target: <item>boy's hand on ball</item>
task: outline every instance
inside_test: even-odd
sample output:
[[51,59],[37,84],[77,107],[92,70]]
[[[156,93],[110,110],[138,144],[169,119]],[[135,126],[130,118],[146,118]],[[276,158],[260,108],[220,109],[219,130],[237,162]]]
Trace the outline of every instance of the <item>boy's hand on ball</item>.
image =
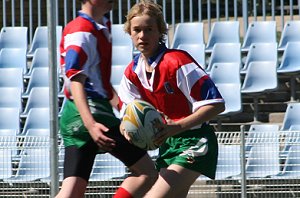
[[121,122],[120,127],[120,131],[123,136],[130,142],[131,142],[131,137],[127,131],[125,129],[123,125],[123,122]]
[[159,146],[163,144],[167,138],[173,136],[178,129],[179,127],[176,123],[165,115],[164,114],[164,118],[166,123],[164,124],[162,123],[163,127],[162,125],[160,132],[155,135],[154,143]]

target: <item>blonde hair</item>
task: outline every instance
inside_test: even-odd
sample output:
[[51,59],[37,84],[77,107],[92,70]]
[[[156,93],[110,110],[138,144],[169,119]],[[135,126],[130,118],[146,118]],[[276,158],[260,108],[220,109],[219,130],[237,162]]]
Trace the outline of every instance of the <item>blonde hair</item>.
[[146,15],[148,15],[156,20],[158,27],[158,29],[161,35],[160,40],[161,44],[165,42],[165,37],[167,34],[167,29],[166,24],[164,20],[161,6],[157,4],[150,0],[141,0],[141,1],[133,6],[129,11],[126,17],[126,21],[124,24],[124,29],[130,36],[131,24],[131,19],[137,16]]

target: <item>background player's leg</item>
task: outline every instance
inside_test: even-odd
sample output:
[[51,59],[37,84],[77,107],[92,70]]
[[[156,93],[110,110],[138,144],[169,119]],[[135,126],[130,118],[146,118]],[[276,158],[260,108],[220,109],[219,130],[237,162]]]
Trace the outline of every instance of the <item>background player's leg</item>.
[[[151,158],[146,154],[137,162],[133,165],[129,167],[130,171],[132,174],[127,178],[123,181],[120,187],[124,189],[131,194],[132,197],[142,197],[152,186],[155,182],[158,176],[158,174],[156,170],[153,162]],[[116,196],[119,192],[117,190]]]

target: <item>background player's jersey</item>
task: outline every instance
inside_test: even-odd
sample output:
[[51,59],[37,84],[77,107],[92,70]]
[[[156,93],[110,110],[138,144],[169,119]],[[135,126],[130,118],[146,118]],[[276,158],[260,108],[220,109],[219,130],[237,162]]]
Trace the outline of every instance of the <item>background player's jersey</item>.
[[85,86],[86,93],[88,98],[103,98],[112,99],[112,88],[110,83],[111,69],[111,61],[112,45],[111,47],[110,21],[106,18],[103,19],[103,25],[97,23],[87,15],[79,12],[79,16],[64,28],[62,39],[60,46],[61,54],[61,62],[62,70],[65,71],[65,89],[64,91],[67,98],[72,99],[72,95],[70,91],[70,79],[78,73],[82,73],[88,77]]
[[[148,80],[146,75],[144,59],[139,55],[133,60],[131,64],[127,67],[118,92],[120,98],[123,103],[127,104],[134,99],[142,99],[149,102],[173,120],[179,120],[189,115],[194,112],[200,107],[208,104],[217,103],[223,103],[224,101],[221,95],[215,85],[209,77],[187,52],[173,49],[168,49],[164,46],[161,46],[160,51],[156,56],[148,60],[150,65],[154,68],[151,78]],[[124,110],[125,105],[121,106]]]

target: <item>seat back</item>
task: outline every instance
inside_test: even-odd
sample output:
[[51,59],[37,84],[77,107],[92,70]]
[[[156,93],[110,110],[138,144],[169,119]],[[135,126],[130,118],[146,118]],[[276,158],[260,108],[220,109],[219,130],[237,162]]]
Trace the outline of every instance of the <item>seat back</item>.
[[288,153],[287,159],[286,161],[282,172],[283,172],[282,176],[286,178],[299,178],[300,174],[300,144],[296,144],[298,145],[292,145],[289,150]]
[[208,66],[206,69],[207,72],[210,72],[212,68],[212,66],[216,63],[238,63],[240,66],[241,68],[241,52],[240,43],[216,43],[213,48],[209,61]]
[[50,104],[49,87],[33,87],[30,92],[28,98],[24,111],[22,114],[26,116],[29,112],[31,108],[49,108],[50,106]]
[[29,129],[49,129],[50,127],[50,115],[49,108],[31,108],[26,118],[22,132],[22,134],[26,134]]
[[1,94],[0,101],[0,107],[13,107],[18,108],[21,113],[23,111],[22,102],[22,89],[18,87],[0,87],[0,96]]
[[212,67],[210,74],[209,74],[214,83],[220,84],[221,83],[236,83],[241,84],[240,71],[240,65],[238,62],[234,62],[224,63],[220,62],[222,63],[215,63]]
[[43,178],[46,178],[50,176],[50,151],[49,147],[45,148],[41,147],[43,148],[25,148],[20,154],[20,160],[19,165],[17,169],[16,176],[12,177],[5,181],[12,183],[19,183],[33,181]]
[[29,96],[30,93],[33,87],[49,87],[49,68],[34,68],[31,73],[29,81],[25,92],[24,95]]
[[113,86],[116,85],[118,86],[119,85],[124,73],[124,70],[125,72],[126,66],[124,65],[115,65],[113,66],[112,67],[111,78],[111,82]]
[[95,161],[93,167],[91,175],[89,180],[92,181],[105,181],[115,179],[122,179],[126,174],[126,168],[124,164],[120,161],[107,152],[106,154],[102,154],[96,155]]
[[218,152],[219,150],[218,156],[218,160],[216,174],[216,180],[226,179],[239,174],[241,173],[240,151],[240,145],[228,145],[220,144],[219,147]]
[[28,31],[28,27],[19,27],[13,26],[15,27],[3,27],[1,28],[0,37],[0,49],[5,48],[21,48],[27,50],[28,42],[28,37],[27,33]]
[[278,57],[277,48],[277,43],[252,43],[250,47],[247,55],[246,60],[243,67],[241,72],[244,73],[245,73],[249,64],[254,61],[266,61],[277,62]]
[[281,133],[281,137],[285,138],[284,139],[284,144],[282,149],[280,153],[281,157],[286,158],[288,154],[289,150],[291,146],[300,144],[300,125],[298,124],[294,124],[296,125],[291,125],[288,130],[282,130]]
[[278,50],[282,51],[286,49],[287,43],[292,42],[300,42],[300,36],[299,32],[300,26],[300,21],[298,20],[294,20],[292,21],[288,21],[286,22],[282,31],[278,47]]
[[19,117],[20,119],[20,113],[19,108],[15,107],[2,107],[4,108],[0,108],[0,129],[9,129],[17,132],[18,134],[20,131],[20,122]]
[[290,130],[291,127],[296,125],[300,125],[300,119],[299,115],[300,109],[300,103],[288,103],[285,113],[282,125],[281,130],[284,131]]
[[205,51],[205,44],[179,44],[178,49],[181,49],[186,51],[197,61],[204,70],[206,68]]
[[[46,26],[38,26],[35,30],[30,48],[28,51],[27,55],[30,57],[33,56],[34,53],[36,49],[41,48],[48,48],[48,27]],[[56,26],[56,44],[57,48],[59,48],[60,40],[61,42],[62,32],[62,26]]]
[[0,87],[13,87],[20,88],[23,94],[24,88],[23,73],[23,69],[21,68],[0,68]]
[[25,74],[27,71],[27,62],[26,53],[27,49],[21,48],[4,48],[0,50],[0,68],[20,68],[23,70],[23,74]]
[[289,42],[286,46],[286,47],[283,53],[282,60],[277,70],[278,73],[292,73],[299,72],[300,70],[300,55],[299,57],[300,42]]
[[225,111],[224,111],[218,115],[230,115],[241,112],[242,110],[242,102],[241,91],[241,87],[240,83],[220,83],[215,85],[217,86],[217,87],[222,96],[225,101]]
[[280,173],[280,166],[281,168],[279,157],[279,141],[278,143],[268,144],[257,144],[251,148],[247,161],[246,166],[246,176],[249,178],[262,178],[266,177]]
[[273,144],[273,143],[277,144],[279,141],[279,134],[280,136],[279,129],[279,125],[275,124],[252,124],[249,129],[245,140],[245,149],[246,153],[249,153],[250,149],[251,151],[252,146],[259,144]]
[[131,52],[133,49],[133,45],[132,41],[130,37],[126,32],[125,34],[124,28],[124,24],[112,24],[111,28],[112,40],[112,45],[115,46],[129,46],[131,48]]
[[133,50],[131,46],[127,45],[117,45],[112,47],[112,66],[117,65],[123,65],[127,66],[132,60],[133,58]]
[[5,149],[1,148],[0,149],[0,179],[6,179],[12,177],[13,173],[12,158],[11,150],[8,148]]
[[242,93],[258,94],[264,92],[274,90],[276,89],[278,85],[278,81],[276,67],[276,62],[261,62],[255,61],[257,62],[252,62],[250,63],[248,69],[247,67],[245,78],[242,85],[242,90],[241,88]]
[[251,44],[256,43],[262,43],[260,42],[267,43],[275,43],[277,42],[276,31],[276,21],[254,21],[250,23],[247,29],[246,34],[243,41],[242,48],[243,51],[248,51],[251,45]]
[[172,48],[176,49],[181,44],[203,44],[204,42],[203,23],[201,22],[189,22],[191,23],[186,22],[184,23],[180,23],[176,26],[172,44],[171,47]]
[[212,28],[209,34],[208,43],[207,41],[206,50],[207,52],[211,52],[213,48],[213,46],[217,43],[240,43],[240,36],[239,21],[217,21],[212,24]]

